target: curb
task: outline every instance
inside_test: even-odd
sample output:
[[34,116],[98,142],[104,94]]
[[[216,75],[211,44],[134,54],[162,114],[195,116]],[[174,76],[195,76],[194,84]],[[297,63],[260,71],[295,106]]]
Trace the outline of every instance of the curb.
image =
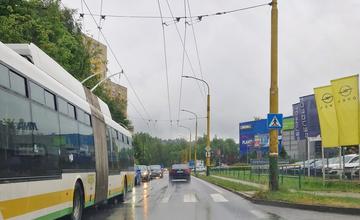
[[236,191],[214,183],[208,182],[219,187],[226,190],[236,194],[245,199],[255,204],[263,205],[280,207],[285,208],[292,208],[305,210],[322,212],[333,213],[341,214],[354,215],[360,215],[360,208],[353,208],[333,207],[329,206],[313,205],[302,204],[277,201],[266,200],[254,198],[244,193]]

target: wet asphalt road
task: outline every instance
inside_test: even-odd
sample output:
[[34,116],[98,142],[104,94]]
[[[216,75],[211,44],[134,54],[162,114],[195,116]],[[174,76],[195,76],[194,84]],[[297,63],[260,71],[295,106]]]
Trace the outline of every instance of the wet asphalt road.
[[128,193],[125,203],[114,205],[105,205],[96,209],[92,208],[85,210],[84,219],[131,220],[223,220],[242,219],[246,220],[257,219],[267,219],[271,220],[284,219],[307,220],[326,220],[339,219],[343,220],[352,219],[360,219],[359,216],[345,215],[309,211],[260,205],[256,205],[242,198],[237,195],[201,180],[193,177],[190,183],[182,182],[184,181],[169,182],[167,175],[162,179],[157,179],[134,188],[132,192]]

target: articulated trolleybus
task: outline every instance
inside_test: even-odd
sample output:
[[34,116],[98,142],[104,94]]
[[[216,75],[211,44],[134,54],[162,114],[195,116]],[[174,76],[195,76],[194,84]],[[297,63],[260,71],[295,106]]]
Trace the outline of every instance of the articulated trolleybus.
[[83,208],[108,201],[123,200],[127,191],[132,189],[134,177],[134,165],[131,135],[129,131],[112,120],[108,106],[68,73],[50,57],[33,44],[12,44],[6,45],[0,42],[0,219],[54,219],[68,215],[75,220],[81,219]]

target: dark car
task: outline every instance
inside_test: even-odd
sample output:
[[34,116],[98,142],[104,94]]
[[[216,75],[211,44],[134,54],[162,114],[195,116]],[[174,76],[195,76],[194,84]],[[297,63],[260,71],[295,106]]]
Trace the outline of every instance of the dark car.
[[184,179],[188,181],[188,183],[191,179],[191,171],[188,165],[189,164],[175,164],[173,165],[172,166],[169,175],[169,179],[171,180],[180,179]]
[[160,165],[152,165],[150,166],[151,172],[151,178],[155,178],[160,177],[158,178],[163,178],[163,171]]

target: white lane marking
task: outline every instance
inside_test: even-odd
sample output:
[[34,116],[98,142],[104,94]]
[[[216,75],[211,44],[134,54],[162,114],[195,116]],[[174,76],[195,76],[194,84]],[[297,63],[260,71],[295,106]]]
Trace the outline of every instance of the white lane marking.
[[268,216],[264,213],[260,211],[254,210],[250,210],[250,212],[258,218],[262,219],[266,219]]
[[201,182],[214,190],[219,193],[223,193],[224,191],[217,187],[216,187],[213,185],[205,181],[198,178],[193,178]]
[[224,198],[224,196],[220,194],[211,194],[211,196],[214,202],[228,202],[228,200]]
[[193,203],[197,202],[197,201],[196,197],[194,193],[188,193],[190,194],[185,194],[184,197],[184,202],[189,203]]

